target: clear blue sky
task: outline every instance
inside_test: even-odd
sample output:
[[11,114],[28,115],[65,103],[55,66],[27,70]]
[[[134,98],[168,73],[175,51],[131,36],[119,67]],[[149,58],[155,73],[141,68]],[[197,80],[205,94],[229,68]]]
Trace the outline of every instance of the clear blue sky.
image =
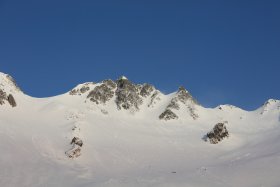
[[20,86],[27,94],[38,97],[52,96],[66,92],[79,83],[90,81],[98,81],[109,78],[115,79],[121,75],[125,75],[133,81],[138,83],[147,82],[151,83],[164,92],[169,93],[177,90],[178,86],[183,85],[205,106],[213,106],[226,103],[236,105],[245,109],[254,109],[270,98],[280,99],[280,1],[276,0],[204,0],[161,1],[145,0],[141,1],[103,0],[98,1],[90,0],[49,0],[45,1],[35,0],[0,0],[0,71],[11,74],[17,81]]

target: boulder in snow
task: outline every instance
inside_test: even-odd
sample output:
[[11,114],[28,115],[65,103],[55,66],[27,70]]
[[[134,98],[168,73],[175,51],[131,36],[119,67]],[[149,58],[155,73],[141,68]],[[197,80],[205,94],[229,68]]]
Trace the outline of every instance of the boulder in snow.
[[205,138],[206,142],[209,138],[210,143],[212,144],[216,144],[220,142],[222,140],[227,137],[229,137],[229,134],[227,129],[225,125],[228,122],[223,122],[225,123],[219,123],[214,126],[213,130],[208,133],[207,134]]
[[71,141],[72,148],[65,152],[66,155],[70,158],[76,158],[80,156],[81,154],[81,147],[83,146],[83,142],[80,138],[76,137],[74,137]]
[[7,99],[9,103],[12,107],[16,107],[16,105],[17,105],[15,100],[12,94],[9,94],[8,98]]
[[69,158],[76,158],[80,156],[81,156],[81,147],[77,146],[79,147],[73,147],[75,148],[71,149],[65,153]]
[[71,142],[72,145],[76,144],[77,145],[81,147],[83,146],[83,142],[80,138],[76,137],[74,137]]

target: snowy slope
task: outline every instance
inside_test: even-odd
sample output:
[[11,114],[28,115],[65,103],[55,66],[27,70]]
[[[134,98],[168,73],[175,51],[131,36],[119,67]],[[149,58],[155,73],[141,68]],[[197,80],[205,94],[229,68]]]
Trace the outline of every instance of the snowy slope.
[[[215,108],[205,108],[197,103],[187,90],[180,88],[177,92],[167,95],[163,94],[153,86],[145,84],[141,85],[134,84],[124,77],[116,81],[104,81],[100,83],[87,83],[79,85],[69,92],[58,96],[46,98],[33,98],[24,94],[16,85],[14,81],[5,74],[0,74],[0,89],[14,96],[17,106],[13,107],[6,102],[0,106],[0,138],[1,142],[0,167],[0,186],[6,187],[11,186],[63,186],[126,187],[159,186],[197,187],[242,186],[246,187],[265,186],[280,186],[279,174],[280,170],[280,143],[278,139],[280,135],[280,101],[271,99],[258,109],[254,111],[246,111],[230,105],[222,105]],[[215,124],[224,121],[228,121],[227,127],[230,137],[215,145],[204,141],[203,137],[211,130]],[[76,158],[69,158],[66,153],[74,148],[69,144],[74,137],[79,137],[83,142],[81,149],[81,155]],[[166,120],[158,117],[169,108],[178,118]]]

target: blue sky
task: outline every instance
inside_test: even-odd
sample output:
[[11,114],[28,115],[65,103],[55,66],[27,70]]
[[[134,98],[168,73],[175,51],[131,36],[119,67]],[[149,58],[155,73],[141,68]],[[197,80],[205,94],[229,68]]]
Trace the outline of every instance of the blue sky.
[[65,0],[32,1],[28,0],[0,0],[0,71],[11,74],[26,93],[36,97],[52,96],[66,92],[79,83],[90,81],[98,81],[109,78],[115,79],[121,75],[125,75],[131,80],[138,83],[147,82],[154,84],[157,88],[166,93],[174,92],[181,85],[187,88],[202,105],[213,107],[219,104],[229,103],[250,110],[257,108],[266,100],[270,98],[280,99],[279,73],[280,69],[280,1],[266,0],[234,0],[230,1],[218,0],[146,1],[110,1],[104,0],[100,1],[88,0],[79,1]]

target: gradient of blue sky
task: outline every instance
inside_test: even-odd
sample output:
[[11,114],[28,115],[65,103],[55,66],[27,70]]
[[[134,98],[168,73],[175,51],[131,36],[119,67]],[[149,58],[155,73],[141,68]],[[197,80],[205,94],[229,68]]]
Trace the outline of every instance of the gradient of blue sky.
[[225,103],[236,105],[246,109],[254,109],[270,98],[280,99],[279,73],[280,69],[280,1],[266,0],[233,0],[229,1],[219,0],[145,1],[127,1],[61,0],[35,1],[25,0],[0,0],[0,71],[11,74],[17,81],[20,86],[27,94],[38,97],[52,96],[66,92],[77,84],[88,81],[98,81],[108,78],[114,79],[123,74],[136,83],[148,82],[153,84],[165,93],[176,91],[178,86],[183,85],[205,106],[214,106]]

